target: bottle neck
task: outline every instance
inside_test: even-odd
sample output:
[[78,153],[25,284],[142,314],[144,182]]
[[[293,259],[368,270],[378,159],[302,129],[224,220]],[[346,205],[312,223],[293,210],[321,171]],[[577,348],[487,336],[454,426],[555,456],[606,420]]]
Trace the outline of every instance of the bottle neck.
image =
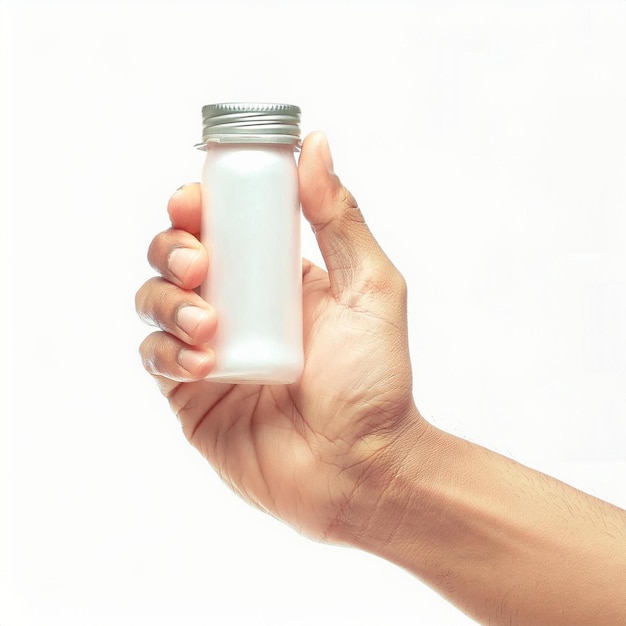
[[197,144],[197,148],[204,151],[213,150],[224,150],[231,149],[244,150],[248,149],[253,150],[260,150],[283,151],[289,153],[296,153],[300,151],[300,144],[249,140],[243,141],[208,141],[202,144]]

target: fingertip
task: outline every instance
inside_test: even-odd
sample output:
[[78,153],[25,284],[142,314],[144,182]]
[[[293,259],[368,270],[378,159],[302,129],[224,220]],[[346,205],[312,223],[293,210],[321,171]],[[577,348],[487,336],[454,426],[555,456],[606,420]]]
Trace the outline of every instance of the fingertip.
[[303,141],[300,160],[304,157],[305,165],[312,158],[316,160],[329,174],[334,174],[334,164],[327,136],[325,132],[318,130],[308,134]]
[[319,130],[309,133],[303,142],[303,152],[305,149],[304,144],[307,144],[307,152],[314,152],[317,156],[320,162],[326,169],[327,173],[334,174],[334,164],[327,136],[325,132]]
[[337,217],[342,212],[346,209],[357,208],[356,200],[344,185],[334,171],[334,164],[328,141],[324,131],[314,131],[305,138],[299,163],[299,174],[300,196],[303,214],[315,232]]
[[200,183],[190,183],[182,186],[172,194],[168,202],[167,210],[173,227],[179,229],[189,232],[197,236],[200,234],[201,226],[202,195]]
[[315,229],[317,223],[324,219],[323,209],[328,203],[329,195],[333,194],[338,184],[338,180],[333,171],[332,159],[325,134],[320,131],[315,131],[307,135],[303,143],[298,167],[301,203],[304,215]]

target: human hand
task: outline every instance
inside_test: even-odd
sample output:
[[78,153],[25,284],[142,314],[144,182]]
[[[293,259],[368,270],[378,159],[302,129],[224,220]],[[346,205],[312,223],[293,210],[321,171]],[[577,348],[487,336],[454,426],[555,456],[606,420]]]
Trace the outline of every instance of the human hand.
[[145,369],[153,376],[179,418],[186,438],[205,456],[223,478],[240,496],[316,539],[342,542],[359,533],[376,503],[370,499],[356,503],[363,484],[375,482],[382,490],[393,477],[394,462],[387,462],[390,448],[398,459],[398,448],[418,440],[429,426],[419,415],[412,398],[412,375],[408,351],[405,281],[371,235],[354,199],[334,173],[331,155],[324,135],[315,132],[305,139],[299,161],[300,193],[303,213],[314,229],[328,272],[303,259],[304,371],[298,383],[283,386],[235,385],[205,381],[214,361],[206,344],[219,322],[216,312],[194,291],[206,276],[208,256],[199,239],[201,207],[200,185],[187,185],[174,194],[167,205],[173,228],[156,235],[149,249],[149,261],[161,276],[147,281],[137,292],[136,307],[141,319],[160,328],[145,339],[140,349]]

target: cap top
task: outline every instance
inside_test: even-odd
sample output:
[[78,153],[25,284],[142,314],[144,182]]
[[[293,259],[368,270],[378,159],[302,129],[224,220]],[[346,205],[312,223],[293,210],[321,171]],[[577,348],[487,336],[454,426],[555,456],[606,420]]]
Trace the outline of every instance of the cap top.
[[288,104],[272,103],[260,103],[242,102],[240,103],[218,103],[205,105],[202,109],[203,127],[203,136],[202,143],[196,146],[201,149],[206,149],[206,144],[210,142],[255,143],[269,143],[288,144],[298,147],[300,143],[300,119],[301,111],[298,106]]

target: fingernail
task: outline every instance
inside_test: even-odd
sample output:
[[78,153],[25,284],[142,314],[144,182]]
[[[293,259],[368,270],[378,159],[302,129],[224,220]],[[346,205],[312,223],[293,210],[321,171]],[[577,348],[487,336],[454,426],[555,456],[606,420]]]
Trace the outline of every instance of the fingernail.
[[328,140],[325,134],[323,134],[323,139],[324,139],[322,148],[321,155],[323,162],[329,173],[334,174],[334,164]]
[[190,305],[186,305],[181,307],[177,314],[176,319],[178,326],[191,337],[195,336],[197,330],[199,326],[207,321],[210,315],[208,311],[199,307]]
[[182,280],[185,276],[188,270],[198,257],[198,253],[196,251],[189,248],[175,248],[170,254],[168,260],[168,265],[172,273],[177,277]]
[[182,349],[179,353],[178,358],[178,362],[184,369],[193,374],[199,370],[204,368],[211,359],[211,356],[205,352],[188,349]]

